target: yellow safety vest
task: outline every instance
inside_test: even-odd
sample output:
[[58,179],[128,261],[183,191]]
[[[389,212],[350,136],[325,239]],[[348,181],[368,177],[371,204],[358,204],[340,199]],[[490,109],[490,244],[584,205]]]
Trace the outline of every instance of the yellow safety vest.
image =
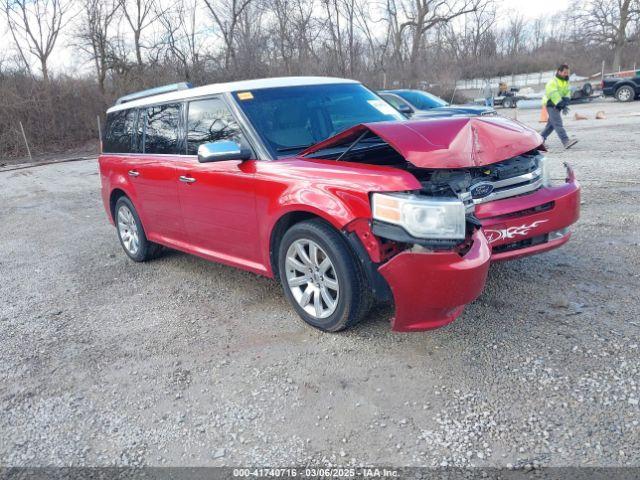
[[555,76],[546,84],[545,90],[545,94],[542,100],[543,105],[546,105],[549,100],[556,106],[564,97],[570,98],[571,94],[568,80],[563,80]]

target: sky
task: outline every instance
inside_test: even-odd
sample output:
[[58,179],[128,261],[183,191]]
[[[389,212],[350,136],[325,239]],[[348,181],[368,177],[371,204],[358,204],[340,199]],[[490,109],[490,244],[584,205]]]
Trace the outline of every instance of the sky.
[[520,13],[526,18],[535,18],[544,15],[552,14],[563,10],[567,8],[570,0],[499,0],[496,3],[504,5],[505,8],[511,9]]

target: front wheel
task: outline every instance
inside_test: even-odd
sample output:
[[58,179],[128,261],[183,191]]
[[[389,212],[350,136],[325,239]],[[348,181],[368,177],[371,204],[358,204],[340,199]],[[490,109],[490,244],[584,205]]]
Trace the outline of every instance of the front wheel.
[[278,257],[278,267],[280,280],[287,298],[294,308],[304,321],[321,330],[333,332],[339,331],[354,325],[367,314],[372,304],[372,294],[366,278],[347,243],[336,230],[321,220],[311,220],[296,224],[287,231],[280,242]]
[[635,95],[634,89],[631,86],[625,85],[616,90],[615,97],[618,101],[623,102],[629,102],[633,100]]

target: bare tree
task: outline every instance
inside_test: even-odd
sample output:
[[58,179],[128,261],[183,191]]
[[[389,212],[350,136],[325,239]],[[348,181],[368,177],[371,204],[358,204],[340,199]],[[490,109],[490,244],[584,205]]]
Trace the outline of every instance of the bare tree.
[[97,78],[98,86],[101,92],[105,94],[105,81],[110,65],[109,58],[113,53],[110,38],[110,33],[112,25],[119,11],[119,0],[84,0],[82,6],[82,13],[81,20],[74,44],[79,48],[87,53],[94,64]]
[[219,31],[224,44],[223,66],[225,70],[228,70],[232,62],[235,61],[236,51],[236,35],[240,18],[243,13],[254,0],[203,0]]
[[510,16],[506,32],[505,33],[506,52],[508,56],[514,57],[520,54],[523,49],[526,38],[526,29],[527,25],[524,18],[521,14],[514,13],[514,15]]
[[532,31],[533,49],[536,50],[542,47],[546,40],[547,35],[546,26],[546,21],[544,17],[539,17],[534,19],[532,25]]
[[269,55],[276,65],[280,64],[285,72],[290,75],[310,70],[316,65],[311,59],[315,57],[314,45],[317,38],[321,35],[322,23],[314,13],[314,0],[270,0],[263,5],[263,9],[272,16],[273,20],[268,28],[272,42],[272,50]]
[[19,54],[26,67],[30,70],[29,55],[36,57],[39,64],[44,81],[49,82],[48,60],[55,46],[64,23],[67,19],[71,4],[63,0],[2,0],[2,6],[7,18],[9,29]]
[[326,31],[328,35],[328,41],[326,45],[331,57],[328,67],[334,67],[339,75],[353,75],[354,70],[355,50],[355,0],[322,0],[326,18]]
[[[413,86],[417,85],[421,53],[424,48],[425,35],[433,28],[451,21],[454,19],[476,11],[492,0],[387,0],[386,9],[390,25],[390,31],[393,38],[393,56],[398,70],[407,64],[404,82]],[[402,53],[406,45],[408,54]]]
[[284,69],[289,76],[293,73],[293,59],[295,48],[295,43],[294,29],[293,25],[294,21],[290,14],[293,4],[293,0],[270,0],[268,7],[275,15],[275,21],[272,27],[272,35],[274,39],[274,49],[277,54],[278,60],[284,63]]
[[171,59],[177,62],[186,80],[192,81],[193,69],[200,67],[203,46],[199,33],[196,29],[196,21],[198,0],[178,0],[172,8],[159,12],[158,19],[163,28],[162,43],[166,48]]
[[[362,42],[366,49],[366,54],[364,56],[369,62],[370,75],[368,76],[382,74],[382,78],[380,84],[385,87],[387,73],[386,68],[387,59],[391,38],[389,31],[386,17],[376,18],[373,17],[369,2],[365,1],[359,1],[355,3],[355,18],[357,27],[363,38]],[[385,35],[378,35],[378,29],[387,32]]]
[[598,43],[607,43],[613,51],[613,59],[612,66],[613,70],[620,69],[622,62],[622,55],[625,47],[634,37],[630,36],[630,25],[640,20],[640,0],[590,0],[579,2],[575,2],[571,5],[575,11],[574,15],[584,35],[588,38]]
[[264,18],[266,12],[258,2],[253,2],[246,7],[241,14],[238,21],[235,41],[236,47],[243,54],[236,57],[236,63],[235,68],[243,72],[243,77],[252,78],[269,75],[264,59],[268,56],[267,50],[269,47]]
[[134,46],[137,64],[139,67],[143,65],[142,51],[143,47],[142,42],[142,34],[145,29],[148,28],[157,17],[157,10],[155,0],[118,0],[120,4],[124,16],[133,33],[134,39]]
[[495,54],[494,29],[496,14],[492,4],[484,4],[477,10],[462,17],[462,25],[455,21],[447,22],[440,27],[446,40],[446,45],[451,49],[453,57],[459,61],[473,62],[475,64],[481,60],[486,62],[488,56]]

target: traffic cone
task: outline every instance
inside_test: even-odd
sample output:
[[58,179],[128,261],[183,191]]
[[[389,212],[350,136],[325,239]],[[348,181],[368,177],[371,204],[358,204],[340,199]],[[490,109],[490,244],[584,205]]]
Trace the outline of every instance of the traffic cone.
[[548,114],[547,109],[545,105],[543,105],[541,109],[541,112],[539,122],[542,123],[547,123],[548,119]]

